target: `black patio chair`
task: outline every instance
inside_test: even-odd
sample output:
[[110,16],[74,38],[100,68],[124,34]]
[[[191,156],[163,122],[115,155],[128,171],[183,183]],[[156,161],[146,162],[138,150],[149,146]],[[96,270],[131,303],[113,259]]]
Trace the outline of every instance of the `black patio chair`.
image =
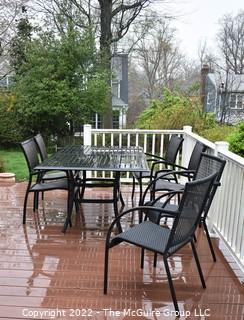
[[[43,161],[48,158],[48,155],[45,143],[43,138],[41,134],[36,134],[38,135],[34,136],[34,140],[37,146],[38,151],[41,159],[41,161]],[[47,171],[49,172],[43,172],[42,180],[44,181],[48,180],[52,180],[63,179],[67,177],[66,173],[62,171],[50,172],[50,170]]]
[[[208,229],[206,221],[208,213],[216,192],[218,187],[221,185],[220,182],[221,178],[226,162],[226,161],[218,157],[203,153],[201,153],[200,159],[197,170],[195,172],[191,180],[196,180],[204,178],[211,174],[216,173],[216,177],[213,185],[209,194],[208,200],[204,208],[203,213],[200,220],[200,226],[203,225],[207,238],[213,260],[216,261],[216,257]],[[177,204],[171,204],[169,200],[178,192],[184,189],[186,185],[165,181],[164,178],[167,174],[167,172],[163,177],[159,177],[152,181],[145,191],[142,198],[142,203],[145,205],[149,205],[155,207],[163,207],[170,211],[173,218],[177,214],[178,206]],[[160,223],[160,215],[156,212],[151,212],[149,219],[154,222],[158,224]],[[170,192],[169,197],[166,201],[160,201],[165,198],[167,198],[167,194],[160,195],[156,198],[155,194],[160,191],[166,191]],[[146,201],[146,196],[149,190],[151,192],[153,188],[153,196],[154,200]],[[187,174],[187,171],[183,171],[183,175]],[[155,259],[155,266],[156,264],[156,257]],[[189,174],[192,174],[191,170]]]
[[[26,222],[26,211],[29,192],[33,192],[35,194],[33,204],[33,212],[38,208],[38,193],[53,190],[68,190],[68,199],[72,199],[76,198],[72,195],[72,198],[69,193],[74,191],[70,190],[69,191],[69,187],[67,178],[63,179],[56,180],[43,182],[43,172],[39,170],[35,170],[35,168],[39,163],[38,153],[37,149],[36,144],[33,138],[31,138],[21,143],[21,147],[23,151],[25,158],[27,162],[29,173],[29,179],[25,195],[23,213],[23,224],[27,223]],[[68,211],[69,212],[70,201],[67,201]],[[35,181],[33,181],[33,177],[36,177]],[[71,221],[67,222],[71,225]]]
[[165,170],[174,170],[175,167],[174,167],[177,155],[179,151],[180,150],[184,139],[183,138],[176,135],[172,135],[169,141],[168,147],[166,151],[165,156],[164,158],[159,156],[148,153],[144,153],[146,154],[148,163],[151,165],[151,170],[150,170],[146,172],[133,172],[132,175],[133,182],[132,187],[132,193],[131,197],[133,202],[134,197],[136,181],[136,179],[139,185],[139,204],[141,204],[142,194],[142,183],[144,178],[152,180],[155,174],[154,170],[156,165],[159,164],[164,165]]
[[[108,280],[108,271],[109,249],[123,242],[126,242],[142,248],[141,266],[143,267],[144,251],[146,249],[163,256],[164,263],[169,284],[170,290],[176,312],[179,311],[176,295],[167,260],[171,255],[175,253],[181,248],[190,242],[197,266],[201,282],[203,288],[207,288],[205,282],[198,257],[193,238],[203,210],[206,204],[212,185],[216,179],[216,174],[213,174],[205,178],[186,183],[177,212],[171,229],[159,225],[150,221],[145,221],[111,238],[111,234],[115,225],[125,215],[134,211],[142,211],[148,215],[150,214],[151,208],[147,206],[143,207],[135,207],[124,212],[112,222],[107,234],[105,250],[104,279],[104,294],[107,294]],[[157,211],[161,216],[168,217],[168,211],[164,208],[155,208],[154,211]]]
[[[181,165],[174,164],[174,170],[178,170],[181,177],[185,177],[190,181],[192,180],[197,169],[198,168],[201,156],[201,153],[206,151],[207,147],[203,144],[202,143],[197,141],[194,147],[190,157],[189,162],[187,167],[179,166]],[[163,168],[163,170],[159,170],[155,171],[154,178],[157,178],[161,176],[161,179],[169,182],[173,182],[178,183],[178,177],[176,173],[172,173],[171,174],[169,170],[165,171]],[[160,160],[158,161],[153,163],[152,168],[152,170],[154,170],[154,166],[160,164]],[[167,173],[166,175],[164,174]]]

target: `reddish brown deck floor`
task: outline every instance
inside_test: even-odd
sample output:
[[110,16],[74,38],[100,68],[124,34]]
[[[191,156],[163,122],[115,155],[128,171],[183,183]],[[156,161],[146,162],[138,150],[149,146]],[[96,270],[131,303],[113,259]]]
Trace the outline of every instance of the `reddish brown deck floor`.
[[[0,185],[0,319],[7,319],[159,319],[175,319],[174,313],[169,315],[174,311],[162,259],[159,259],[156,270],[152,266],[152,254],[146,253],[144,270],[140,270],[140,249],[125,244],[111,250],[110,261],[109,288],[107,296],[103,295],[103,273],[104,241],[107,227],[111,219],[112,206],[108,204],[86,204],[83,208],[83,217],[77,219],[75,225],[63,235],[61,229],[65,215],[65,192],[56,193],[49,193],[45,201],[45,214],[41,208],[38,214],[34,214],[29,206],[26,227],[21,223],[23,198],[26,184],[22,183],[7,187]],[[183,319],[244,319],[244,297],[243,288],[219,249],[222,245],[215,240],[215,246],[217,254],[217,263],[213,262],[203,233],[199,230],[197,246],[208,289],[202,289],[190,248],[185,248],[170,259],[170,266]],[[129,189],[125,186],[124,193],[126,200],[126,206],[131,206]],[[109,194],[102,191],[97,193],[93,192],[96,196],[105,197]],[[235,268],[233,261],[229,258],[229,262]]]

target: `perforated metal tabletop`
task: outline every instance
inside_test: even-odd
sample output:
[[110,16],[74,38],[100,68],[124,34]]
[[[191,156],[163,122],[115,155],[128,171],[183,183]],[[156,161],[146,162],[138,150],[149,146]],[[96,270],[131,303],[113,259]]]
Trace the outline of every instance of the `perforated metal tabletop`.
[[51,156],[36,167],[36,169],[47,170],[53,169],[56,170],[76,170],[95,171],[93,170],[102,171],[118,171],[122,172],[125,171],[129,172],[140,171],[147,171],[149,170],[143,150],[141,147],[97,147],[89,146],[71,145],[65,147]]

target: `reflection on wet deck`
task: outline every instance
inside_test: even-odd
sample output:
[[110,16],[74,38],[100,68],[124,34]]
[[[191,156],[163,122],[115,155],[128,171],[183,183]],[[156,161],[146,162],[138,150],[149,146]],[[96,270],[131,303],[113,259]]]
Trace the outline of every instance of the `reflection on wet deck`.
[[[47,195],[44,202],[45,212],[40,205],[39,212],[34,214],[31,208],[31,196],[29,203],[26,226],[22,226],[22,212],[23,198],[26,184],[22,183],[11,186],[0,186],[0,319],[132,319],[175,319],[174,310],[162,259],[159,258],[157,267],[153,269],[153,255],[147,251],[145,258],[145,268],[140,270],[140,249],[124,244],[111,250],[109,285],[108,296],[103,295],[103,273],[104,241],[107,228],[112,218],[112,204],[86,204],[82,206],[81,214],[73,217],[73,227],[63,234],[61,230],[65,216],[66,192],[52,192]],[[243,287],[240,282],[242,275],[238,268],[221,243],[216,240],[214,243],[217,255],[217,262],[213,263],[203,231],[198,229],[197,246],[208,289],[202,289],[190,248],[184,248],[169,260],[170,266],[181,311],[182,319],[244,319],[244,296]],[[131,206],[130,187],[124,186],[123,192],[127,208]],[[90,190],[95,197],[109,197],[109,189],[97,191]],[[131,219],[124,224],[134,223]],[[223,252],[228,257],[224,259]]]

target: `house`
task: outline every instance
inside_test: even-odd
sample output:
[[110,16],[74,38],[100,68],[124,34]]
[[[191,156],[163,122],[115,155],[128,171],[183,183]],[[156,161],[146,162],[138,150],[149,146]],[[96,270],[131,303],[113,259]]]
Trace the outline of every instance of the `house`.
[[[112,96],[113,118],[113,129],[121,129],[126,127],[127,120],[128,102],[128,55],[124,53],[116,53],[113,57],[111,62],[112,66],[112,75],[113,73],[111,86]],[[94,114],[91,120],[91,125],[92,123],[93,128],[102,128],[102,116],[98,114]]]
[[9,87],[11,83],[12,77],[13,77],[12,72],[10,72],[11,69],[9,65],[8,59],[5,59],[7,58],[1,56],[0,59],[0,88],[9,88]]
[[221,82],[218,78],[216,74],[210,69],[208,65],[203,65],[201,73],[201,84],[202,98],[203,108],[205,112],[211,112],[215,113],[217,122],[219,121],[231,124],[235,124],[243,120],[244,120],[244,74],[229,74],[225,81],[226,82]]

